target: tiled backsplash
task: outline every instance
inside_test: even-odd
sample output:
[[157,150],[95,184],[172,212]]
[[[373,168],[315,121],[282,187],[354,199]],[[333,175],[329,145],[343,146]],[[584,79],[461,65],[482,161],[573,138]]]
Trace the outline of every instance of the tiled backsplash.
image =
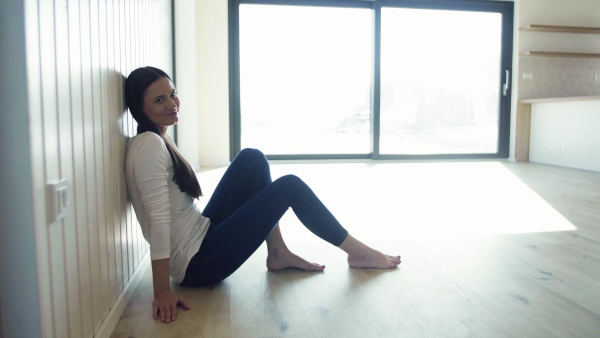
[[[519,80],[518,94],[519,99],[580,96],[587,96],[600,95],[600,79],[596,80],[596,76],[600,77],[600,59],[572,58],[538,57],[520,57],[519,62],[519,72],[517,73]],[[528,80],[523,78],[527,75],[534,76]]]

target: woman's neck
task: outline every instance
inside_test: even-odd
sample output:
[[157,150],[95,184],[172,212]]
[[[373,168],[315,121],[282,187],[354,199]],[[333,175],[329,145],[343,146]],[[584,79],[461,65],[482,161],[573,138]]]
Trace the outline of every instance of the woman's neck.
[[166,126],[157,126],[157,128],[159,132],[162,137],[165,137],[167,130],[168,127]]

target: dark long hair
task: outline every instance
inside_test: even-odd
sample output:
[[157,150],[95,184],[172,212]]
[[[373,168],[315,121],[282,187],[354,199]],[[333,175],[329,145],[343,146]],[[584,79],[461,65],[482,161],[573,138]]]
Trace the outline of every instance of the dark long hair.
[[202,193],[195,171],[192,167],[185,159],[174,145],[161,135],[158,128],[148,117],[143,111],[144,105],[144,94],[147,88],[158,79],[163,78],[171,79],[165,72],[157,68],[148,66],[134,70],[125,81],[125,97],[126,103],[132,115],[138,124],[137,133],[152,132],[160,136],[164,141],[173,163],[174,169],[174,175],[173,179],[176,183],[181,191],[190,195],[195,198],[199,198]]

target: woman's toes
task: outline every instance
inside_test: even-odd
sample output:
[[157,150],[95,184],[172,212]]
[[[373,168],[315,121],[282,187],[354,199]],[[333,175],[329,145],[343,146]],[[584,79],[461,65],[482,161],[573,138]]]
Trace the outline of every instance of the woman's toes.
[[378,251],[374,250],[370,250],[364,257],[357,258],[348,256],[348,262],[351,267],[358,268],[373,268],[392,269],[397,267],[400,263],[400,258],[383,254]]

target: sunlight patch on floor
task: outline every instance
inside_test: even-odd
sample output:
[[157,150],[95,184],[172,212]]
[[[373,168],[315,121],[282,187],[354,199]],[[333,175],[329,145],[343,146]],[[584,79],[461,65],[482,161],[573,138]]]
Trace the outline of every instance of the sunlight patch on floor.
[[[422,238],[443,240],[455,238],[468,238],[494,235],[577,230],[576,227],[499,162],[438,162],[434,163],[376,163],[290,164],[272,164],[273,179],[286,174],[295,174],[307,182],[343,225],[356,237],[367,240],[418,240]],[[299,222],[290,210],[282,219],[284,234],[291,234],[290,241],[311,241],[315,238]],[[206,197],[210,195],[226,168],[201,172],[200,179]],[[208,198],[202,198],[201,205],[205,204]]]

